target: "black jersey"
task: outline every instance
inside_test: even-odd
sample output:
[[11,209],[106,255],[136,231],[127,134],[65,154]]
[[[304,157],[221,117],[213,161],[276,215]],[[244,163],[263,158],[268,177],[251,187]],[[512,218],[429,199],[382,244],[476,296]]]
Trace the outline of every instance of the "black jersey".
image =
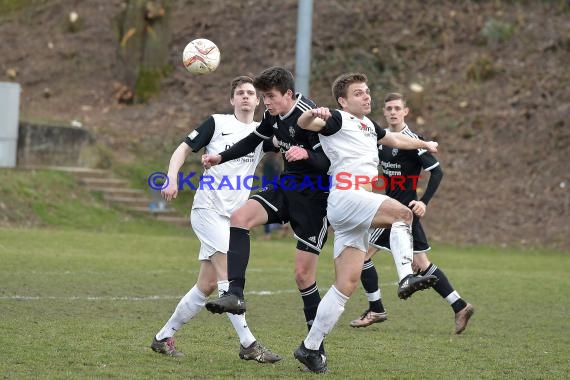
[[[283,155],[284,167],[283,175],[293,176],[300,179],[305,176],[315,179],[320,176],[321,183],[328,186],[328,179],[327,174],[329,163],[322,150],[318,135],[317,133],[300,128],[297,123],[300,116],[305,112],[316,107],[315,103],[311,100],[298,93],[295,105],[286,115],[271,115],[267,110],[264,114],[264,118],[256,129],[254,133],[265,139],[276,137],[280,150]],[[309,154],[309,159],[289,162],[284,157],[285,152],[293,146],[298,146],[307,150]]]
[[[409,150],[402,150],[385,146],[378,145],[380,164],[386,179],[386,194],[407,206],[413,200],[417,200],[417,182],[422,169],[429,171],[440,165],[435,156],[423,149]],[[422,138],[410,130],[407,124],[400,133],[415,138]],[[384,185],[380,181],[379,186]]]

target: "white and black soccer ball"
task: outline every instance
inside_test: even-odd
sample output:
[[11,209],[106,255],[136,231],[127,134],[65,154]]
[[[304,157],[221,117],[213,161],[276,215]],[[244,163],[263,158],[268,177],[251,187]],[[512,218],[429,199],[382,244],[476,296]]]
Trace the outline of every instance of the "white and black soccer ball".
[[220,52],[216,44],[207,39],[199,38],[188,43],[184,49],[183,54],[183,63],[185,67],[190,73],[198,75],[207,74],[216,70],[220,62]]

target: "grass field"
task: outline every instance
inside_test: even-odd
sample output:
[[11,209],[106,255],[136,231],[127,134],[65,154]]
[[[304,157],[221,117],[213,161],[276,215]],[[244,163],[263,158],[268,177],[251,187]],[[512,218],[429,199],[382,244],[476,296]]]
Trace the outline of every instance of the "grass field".
[[[293,278],[292,240],[254,241],[247,282],[248,322],[257,338],[285,359],[273,366],[241,361],[237,356],[239,344],[226,317],[203,311],[179,332],[177,347],[187,355],[180,361],[153,353],[148,347],[153,335],[165,322],[181,296],[195,283],[197,242],[193,237],[167,234],[91,232],[80,231],[0,229],[0,378],[28,378],[185,378],[308,378],[315,375],[300,372],[292,353],[306,334],[300,300]],[[463,249],[438,246],[433,251],[431,259],[443,269],[462,296],[474,304],[477,311],[464,335],[452,336],[453,314],[448,305],[433,291],[420,292],[405,302],[396,298],[395,271],[390,257],[383,253],[375,259],[380,271],[384,302],[389,314],[389,321],[364,329],[352,329],[347,324],[366,308],[367,303],[360,289],[350,300],[340,321],[326,341],[330,371],[326,378],[504,379],[568,378],[570,370],[569,296],[570,280],[566,273],[570,263],[570,254],[473,247]],[[332,282],[331,243],[327,244],[319,265],[319,283],[322,295]]]

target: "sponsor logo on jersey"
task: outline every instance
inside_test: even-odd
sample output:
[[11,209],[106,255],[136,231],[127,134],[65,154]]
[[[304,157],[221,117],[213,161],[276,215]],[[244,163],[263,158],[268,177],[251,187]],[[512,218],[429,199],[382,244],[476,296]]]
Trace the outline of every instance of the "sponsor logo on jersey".
[[366,137],[375,136],[376,136],[375,130],[364,122],[360,121],[358,127],[364,134]]
[[306,149],[303,144],[299,145],[294,145],[288,142],[280,141],[282,140],[277,140],[279,148],[280,148],[280,152],[283,153],[287,152],[292,146],[298,146],[301,148],[302,148]]

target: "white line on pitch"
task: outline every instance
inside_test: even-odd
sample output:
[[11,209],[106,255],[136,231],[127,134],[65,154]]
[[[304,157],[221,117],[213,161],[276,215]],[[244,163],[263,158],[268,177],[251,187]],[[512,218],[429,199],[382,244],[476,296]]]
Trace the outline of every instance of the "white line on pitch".
[[[168,300],[176,300],[182,298],[182,296],[159,295],[149,296],[67,296],[69,297],[61,296],[62,297],[54,296],[34,296],[12,295],[10,296],[0,296],[0,300],[34,301],[51,300],[76,301],[145,301]],[[273,295],[298,292],[295,290],[285,290],[271,291],[264,290],[260,291],[256,291],[246,292],[246,295],[261,296]]]
[[[168,300],[176,300],[182,298],[182,296],[163,295],[143,296],[64,296],[36,296],[14,295],[8,295],[4,296],[0,296],[0,300],[31,301],[53,300],[74,301],[145,301]],[[252,291],[246,292],[246,295],[253,296],[269,296],[283,294],[297,293],[299,290],[293,289],[286,290],[268,291],[270,290]],[[387,283],[385,284],[381,284],[381,286],[395,286],[397,283]],[[324,294],[329,288],[320,288],[321,294]]]

